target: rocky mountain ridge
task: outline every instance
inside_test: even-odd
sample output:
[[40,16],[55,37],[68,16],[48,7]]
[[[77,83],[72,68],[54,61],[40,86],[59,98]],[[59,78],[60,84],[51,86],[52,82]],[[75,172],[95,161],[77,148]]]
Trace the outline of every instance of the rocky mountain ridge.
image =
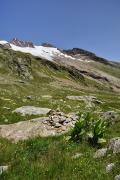
[[[40,46],[36,46],[33,44],[34,43],[21,41],[15,38],[9,43],[6,41],[0,41],[0,45],[1,51],[4,55],[4,57],[6,53],[6,59],[8,53],[12,62],[8,61],[9,67],[17,72],[20,77],[23,77],[29,79],[33,78],[32,72],[33,70],[31,66],[32,60],[34,58],[38,60],[45,66],[47,65],[47,66],[56,70],[59,71],[63,70],[69,73],[72,78],[76,78],[82,80],[87,85],[85,78],[88,81],[95,81],[95,83],[100,85],[106,87],[111,90],[120,91],[120,68],[119,63],[117,63],[111,62],[103,58],[97,57],[95,54],[88,51],[77,48],[73,48],[72,50],[62,50],[58,49],[52,45],[47,43],[45,43]],[[16,56],[16,52],[20,51],[22,53]],[[32,59],[28,54],[28,53],[34,55]]]

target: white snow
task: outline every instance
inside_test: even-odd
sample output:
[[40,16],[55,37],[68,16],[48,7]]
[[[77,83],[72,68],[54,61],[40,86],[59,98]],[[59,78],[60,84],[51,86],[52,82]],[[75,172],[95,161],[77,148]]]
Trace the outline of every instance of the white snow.
[[0,44],[2,44],[3,45],[9,43],[6,41],[2,40],[1,42],[0,40]]
[[[52,61],[57,57],[66,58],[74,60],[77,60],[77,58],[75,58],[63,53],[56,48],[50,47],[38,46],[34,46],[34,48],[30,47],[22,47],[16,46],[12,44],[10,44],[12,50],[17,51],[23,52],[25,53],[29,53],[35,56],[40,57],[44,59],[46,59],[50,61]],[[1,42],[0,40],[0,44],[5,45],[3,44],[9,43],[9,42],[2,40]]]
[[16,46],[12,44],[10,44],[13,50],[18,51],[24,52],[25,53],[29,53],[35,56],[37,56],[48,60],[52,61],[53,58],[55,54],[57,54],[60,52],[56,49],[58,48],[45,47],[41,46],[34,46],[34,48],[28,47],[22,47]]

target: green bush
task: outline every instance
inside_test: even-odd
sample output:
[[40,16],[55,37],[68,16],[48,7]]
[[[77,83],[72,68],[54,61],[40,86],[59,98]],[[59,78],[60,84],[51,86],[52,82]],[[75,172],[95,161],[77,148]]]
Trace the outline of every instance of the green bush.
[[88,140],[88,142],[94,146],[95,145],[97,145],[105,142],[105,139],[103,139],[106,129],[106,122],[103,120],[99,118],[94,117],[94,116],[91,112],[88,112],[84,113],[79,113],[79,119],[76,121],[75,126],[72,131],[71,134],[71,140],[75,141],[76,142],[81,142],[84,138],[84,140]]
[[97,120],[96,120],[92,123],[90,129],[91,127],[91,130],[88,134],[88,139],[91,144],[94,145],[101,143],[104,143],[105,141],[105,139],[103,139],[106,129],[106,122],[104,120],[100,119],[99,119]]
[[85,124],[84,117],[81,115],[80,119],[77,121],[76,120],[75,126],[72,131],[71,134],[71,140],[75,141],[76,142],[81,142],[83,138],[83,136],[85,133],[85,127],[84,129]]

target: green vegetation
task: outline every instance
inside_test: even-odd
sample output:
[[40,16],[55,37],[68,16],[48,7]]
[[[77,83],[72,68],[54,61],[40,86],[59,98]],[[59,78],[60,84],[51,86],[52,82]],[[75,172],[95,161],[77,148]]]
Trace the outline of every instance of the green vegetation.
[[89,112],[85,112],[87,113],[81,114],[79,115],[79,119],[76,121],[75,126],[72,131],[71,135],[71,139],[76,142],[82,142],[83,138],[85,139],[83,140],[88,140],[91,145],[95,146],[100,144],[102,142],[106,140],[104,139],[103,138],[106,131],[107,123],[102,119],[96,116],[97,117],[93,117],[91,113]]
[[[110,138],[120,136],[120,94],[110,90],[93,80],[85,78],[85,83],[80,79],[72,78],[68,72],[64,70],[57,70],[51,67],[47,64],[43,64],[41,58],[34,58],[30,55],[12,51],[0,49],[0,124],[9,124],[21,121],[25,121],[39,116],[27,116],[23,117],[18,114],[12,113],[12,111],[19,107],[27,105],[42,107],[47,107],[55,110],[58,106],[65,113],[82,111],[83,113],[72,132],[72,138],[79,143],[68,140],[70,133],[61,136],[44,138],[39,137],[24,141],[14,144],[0,137],[0,165],[10,165],[8,172],[3,173],[0,177],[1,180],[74,180],[82,179],[80,180],[113,180],[116,174],[120,174],[120,154],[108,156],[97,160],[93,158],[94,154],[98,147],[90,146],[87,140],[88,134],[96,145],[102,137],[106,138],[106,145]],[[104,103],[96,104],[92,115],[86,112],[86,104],[82,101],[75,101],[66,99],[66,95],[78,95],[76,96],[86,95],[95,96]],[[113,110],[118,113],[118,121],[105,129],[105,124],[93,115],[95,114],[99,115],[102,112],[108,111],[109,110]],[[116,162],[116,167],[109,175],[104,171],[107,164],[112,162]],[[18,71],[19,58],[25,59],[24,60],[21,67],[26,67],[29,72],[27,78],[25,78],[26,74],[22,68]],[[75,160],[73,157],[77,153],[82,153],[83,155]],[[42,95],[48,95],[52,98],[46,98]],[[31,95],[31,100],[26,98]]]

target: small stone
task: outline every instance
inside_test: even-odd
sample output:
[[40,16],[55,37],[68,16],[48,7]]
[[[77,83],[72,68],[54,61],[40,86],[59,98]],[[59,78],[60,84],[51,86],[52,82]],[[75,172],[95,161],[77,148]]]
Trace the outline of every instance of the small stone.
[[32,100],[32,96],[27,96],[26,98],[30,100],[31,98]]
[[60,116],[64,116],[64,113],[62,112],[57,112],[56,114]]
[[120,180],[120,174],[118,175],[116,175],[114,179],[115,180]]
[[57,123],[55,124],[55,128],[57,128],[61,127],[61,124]]
[[53,122],[58,123],[59,122],[59,118],[57,117],[54,118],[53,116],[52,120]]
[[66,131],[68,129],[64,126],[61,126],[61,131]]
[[107,148],[103,148],[98,150],[95,152],[94,158],[102,158],[102,157],[106,156],[107,152]]
[[109,164],[106,166],[106,172],[108,173],[112,171],[115,166],[115,164],[113,163]]
[[4,172],[8,170],[8,166],[0,166],[0,175]]
[[66,121],[66,118],[62,116],[61,116],[59,120],[59,124],[60,122],[61,124]]
[[108,111],[103,113],[103,118],[109,122],[110,124],[114,124],[117,120],[118,115],[117,114],[115,111]]
[[71,122],[71,118],[66,118],[65,123],[67,123]]
[[84,153],[77,153],[71,157],[74,159],[76,159],[84,155],[82,154]]
[[110,151],[111,149],[114,154],[119,153],[120,153],[120,137],[115,137],[117,138],[112,138],[109,143],[108,148]]
[[49,124],[49,122],[47,121],[43,121],[43,124]]

